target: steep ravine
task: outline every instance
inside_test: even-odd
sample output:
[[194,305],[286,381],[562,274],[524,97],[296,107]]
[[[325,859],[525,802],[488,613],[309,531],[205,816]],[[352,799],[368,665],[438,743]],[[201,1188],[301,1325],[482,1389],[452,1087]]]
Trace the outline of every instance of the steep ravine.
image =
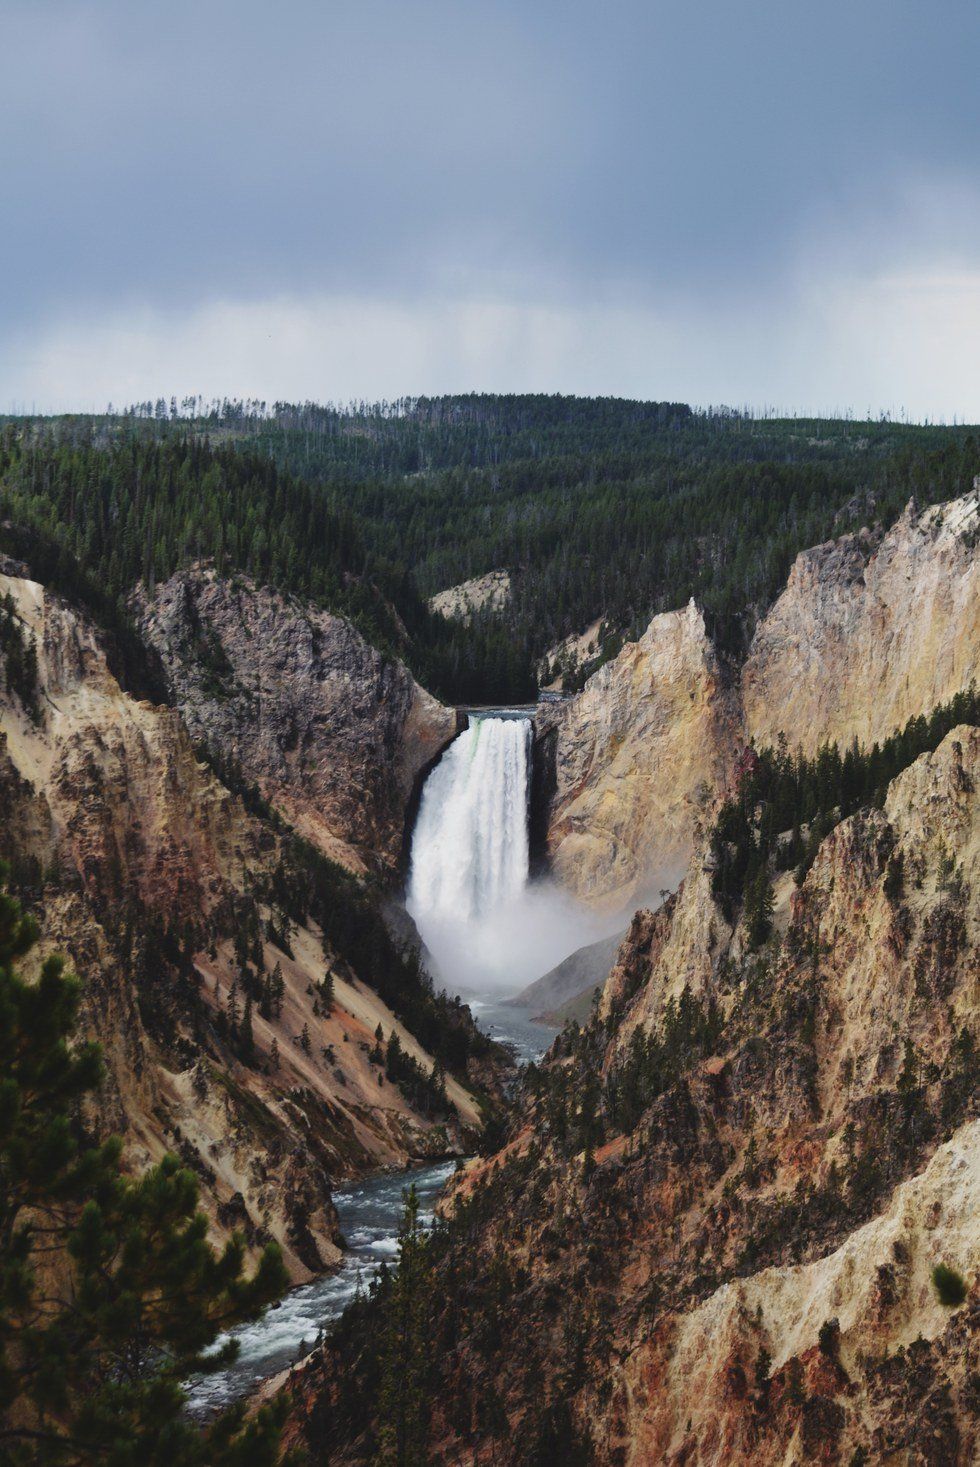
[[[322,878],[296,855],[287,826],[250,813],[197,756],[181,711],[132,699],[110,672],[98,632],[85,618],[8,562],[0,576],[0,594],[11,596],[21,633],[34,639],[38,657],[37,717],[0,681],[0,787],[5,813],[0,856],[10,861],[18,891],[40,919],[45,950],[62,950],[85,983],[84,1024],[104,1045],[108,1072],[92,1122],[99,1131],[119,1130],[134,1168],[175,1149],[200,1178],[205,1206],[218,1233],[241,1227],[250,1241],[278,1238],[293,1277],[299,1280],[339,1260],[338,1231],[330,1184],[376,1167],[464,1151],[483,1118],[474,1094],[449,1076],[445,1112],[420,1103],[400,1084],[387,1082],[374,1052],[377,1026],[429,1075],[435,1060],[371,987],[381,973],[354,970],[335,941],[297,902],[299,892]],[[351,767],[319,755],[321,775],[335,793],[330,836],[352,844],[377,832],[383,861],[391,851],[410,774],[445,728],[442,709],[327,618],[319,635],[334,631],[353,663],[337,678],[348,691],[346,736],[359,751]],[[282,607],[238,588],[233,604],[243,624],[266,629]],[[280,648],[294,672],[280,703],[264,692],[256,701],[272,724],[285,705],[300,704],[287,615]],[[372,759],[377,798],[364,800],[366,824],[355,829],[335,813],[356,807],[358,782]],[[274,739],[244,720],[224,753],[237,758],[255,731],[260,752]],[[447,1038],[475,1033],[465,1010],[448,1010],[442,1022]],[[335,894],[323,909],[328,915],[349,898],[339,878],[323,873]],[[396,968],[378,918],[377,959]],[[283,796],[280,807],[305,827],[302,809]],[[245,764],[257,778],[265,752]],[[332,981],[332,1002],[323,996],[325,974]]]

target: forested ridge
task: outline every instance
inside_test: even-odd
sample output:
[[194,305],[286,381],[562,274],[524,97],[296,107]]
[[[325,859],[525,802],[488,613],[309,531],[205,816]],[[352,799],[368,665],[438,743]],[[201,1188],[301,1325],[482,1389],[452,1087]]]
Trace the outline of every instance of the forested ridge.
[[[971,429],[843,420],[761,419],[730,412],[696,412],[682,404],[535,396],[469,396],[337,408],[287,404],[159,402],[105,417],[6,421],[0,448],[0,514],[42,532],[77,559],[118,607],[138,578],[157,579],[190,560],[211,555],[225,571],[239,570],[351,616],[373,643],[404,656],[420,679],[448,701],[494,701],[531,697],[543,654],[561,639],[603,618],[607,656],[655,614],[696,598],[721,649],[739,657],[801,548],[868,523],[890,524],[914,493],[926,504],[964,493],[980,468],[977,438]],[[424,597],[497,567],[511,571],[514,592],[506,609],[478,614],[467,628],[432,615]]]

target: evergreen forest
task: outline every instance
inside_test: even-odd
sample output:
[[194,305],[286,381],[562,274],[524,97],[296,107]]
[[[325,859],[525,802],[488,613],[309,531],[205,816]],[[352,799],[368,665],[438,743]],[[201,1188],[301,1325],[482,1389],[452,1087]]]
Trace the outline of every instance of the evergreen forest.
[[[888,527],[914,495],[923,505],[967,492],[980,468],[977,434],[968,428],[839,419],[775,419],[676,404],[542,396],[468,396],[336,407],[165,399],[101,416],[4,420],[0,429],[0,511],[4,549],[29,561],[36,573],[85,601],[116,634],[125,661],[128,629],[127,598],[140,578],[150,585],[199,557],[349,616],[380,649],[402,656],[431,691],[456,703],[525,701],[549,673],[547,654],[564,638],[602,622],[597,665],[642,630],[652,615],[696,599],[722,652],[737,660],[802,548],[865,525]],[[506,607],[476,613],[468,625],[433,614],[426,600],[437,591],[497,568],[511,572],[512,594]],[[570,669],[567,685],[582,681],[590,666]]]

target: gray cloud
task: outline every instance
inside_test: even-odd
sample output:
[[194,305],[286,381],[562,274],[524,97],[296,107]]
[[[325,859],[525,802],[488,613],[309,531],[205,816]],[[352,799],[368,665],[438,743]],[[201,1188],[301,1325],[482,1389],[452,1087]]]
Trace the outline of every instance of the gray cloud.
[[[210,390],[315,395],[383,392],[402,374],[399,390],[528,385],[708,397],[793,399],[916,403],[922,356],[939,367],[948,402],[980,404],[978,374],[961,350],[977,268],[980,10],[957,0],[829,0],[825,5],[625,0],[613,5],[432,0],[261,5],[242,0],[146,7],[120,3],[5,3],[0,69],[4,182],[1,400],[77,403],[111,375],[117,402],[130,391]],[[942,278],[962,305],[959,322],[921,281]],[[890,339],[887,360],[870,337],[854,341],[849,316]],[[903,274],[921,283],[911,294],[881,284]],[[832,357],[845,340],[850,362]]]

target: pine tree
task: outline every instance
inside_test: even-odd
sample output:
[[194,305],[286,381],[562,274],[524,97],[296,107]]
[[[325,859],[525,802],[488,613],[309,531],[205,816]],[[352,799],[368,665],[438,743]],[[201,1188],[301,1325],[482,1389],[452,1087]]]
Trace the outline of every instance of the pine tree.
[[446,1072],[442,1061],[437,1059],[434,1063],[430,1080],[430,1088],[433,1095],[436,1108],[440,1110],[447,1110],[449,1106]]
[[750,885],[745,901],[745,922],[747,937],[750,948],[756,949],[767,939],[772,929],[772,920],[774,904],[772,887],[764,864]]
[[[46,958],[36,984],[20,980],[13,966],[36,942],[36,928],[7,894],[0,895],[0,1460],[15,1467],[41,1462],[55,1464],[141,1463],[141,1467],[264,1467],[278,1460],[278,1414],[266,1407],[246,1424],[238,1410],[201,1429],[184,1416],[181,1383],[191,1372],[229,1362],[235,1347],[204,1355],[219,1333],[237,1320],[255,1318],[287,1282],[278,1248],[269,1246],[251,1278],[243,1275],[244,1242],[237,1234],[219,1255],[209,1246],[195,1178],[171,1155],[135,1180],[119,1173],[120,1142],[87,1143],[74,1118],[79,1103],[102,1079],[99,1046],[74,1040],[81,986],[56,957]],[[34,1267],[38,1251],[61,1260],[60,1270]]]
[[240,1021],[239,998],[240,988],[237,978],[230,986],[227,1003],[227,1017],[230,1031],[233,1039],[237,1038]]
[[269,1059],[270,1068],[274,1072],[278,1071],[281,1063],[278,1039],[274,1036],[272,1042]]
[[281,1017],[285,986],[281,965],[277,960],[270,979],[270,1007],[271,1017],[277,1020]]
[[252,1000],[249,996],[245,1001],[244,1011],[240,1027],[239,1043],[241,1058],[246,1065],[253,1066],[255,1059],[255,1049],[252,1016]]
[[388,1039],[385,1060],[386,1074],[389,1080],[397,1081],[401,1073],[401,1061],[402,1057],[400,1039],[393,1030]]
[[419,1202],[414,1185],[405,1193],[405,1205],[398,1238],[398,1270],[394,1276],[384,1318],[377,1413],[378,1450],[375,1467],[425,1467],[429,1460],[426,1446],[430,1407],[428,1385],[430,1359],[429,1308],[433,1280],[427,1240],[419,1222]]

